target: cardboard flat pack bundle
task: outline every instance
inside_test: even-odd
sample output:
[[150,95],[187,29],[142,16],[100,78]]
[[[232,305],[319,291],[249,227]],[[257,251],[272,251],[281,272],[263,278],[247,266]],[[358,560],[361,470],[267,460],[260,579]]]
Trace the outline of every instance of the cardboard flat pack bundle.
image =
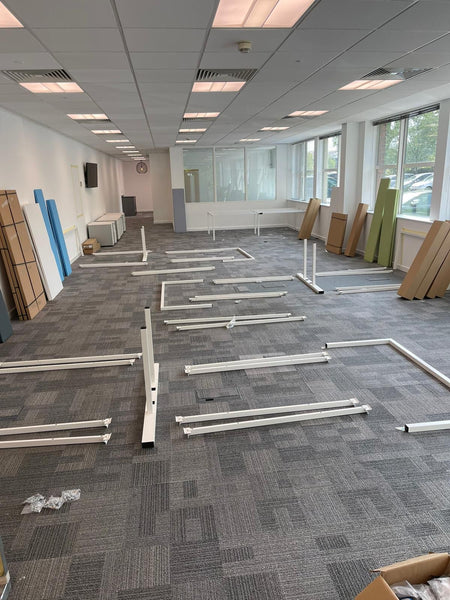
[[331,220],[328,235],[326,246],[327,251],[338,255],[342,254],[342,248],[344,240],[348,216],[347,214],[333,212],[331,216]]
[[304,215],[297,239],[309,239],[311,235],[320,207],[321,201],[317,198],[311,198],[308,205],[307,209]]
[[25,320],[34,318],[46,304],[45,294],[29,234],[25,222],[22,210],[15,191],[0,190],[0,225],[2,232],[1,249],[17,308],[19,319]]
[[353,223],[352,227],[344,254],[348,257],[353,257],[356,253],[357,247],[365,222],[368,209],[368,204],[360,203],[358,206]]

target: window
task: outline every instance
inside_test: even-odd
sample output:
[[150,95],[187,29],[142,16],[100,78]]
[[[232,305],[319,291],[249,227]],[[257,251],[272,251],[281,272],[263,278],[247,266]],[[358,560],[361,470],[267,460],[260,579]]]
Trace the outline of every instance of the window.
[[400,197],[399,214],[426,217],[430,216],[431,199],[433,183],[439,113],[438,109],[420,111],[416,114],[400,116],[395,120],[379,124],[378,141],[377,186],[381,177],[391,177],[390,187],[400,189]]
[[276,198],[276,177],[275,148],[259,148],[255,147],[246,149],[247,192],[247,200],[263,200],[274,201]]
[[206,202],[251,201],[255,200],[272,201],[276,200],[276,147],[254,147],[250,148],[241,147],[237,148],[219,148],[183,149],[185,195],[187,203]]
[[291,197],[305,201],[314,196],[314,177],[315,155],[315,140],[309,140],[292,146],[292,170]]
[[188,203],[205,202],[214,202],[213,154],[211,149],[190,149],[183,151],[184,171],[185,196]]
[[324,204],[330,204],[331,192],[332,188],[339,185],[339,171],[340,149],[340,135],[334,135],[321,139],[322,166],[321,173],[321,196]]

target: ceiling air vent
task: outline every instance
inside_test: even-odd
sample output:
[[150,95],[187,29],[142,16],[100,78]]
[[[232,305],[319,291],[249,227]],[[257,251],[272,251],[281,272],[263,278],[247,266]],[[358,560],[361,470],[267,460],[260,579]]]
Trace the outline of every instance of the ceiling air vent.
[[199,69],[197,72],[196,81],[214,82],[215,81],[241,81],[248,82],[254,77],[258,70],[256,69]]
[[71,76],[63,69],[52,70],[44,69],[38,70],[3,70],[2,73],[12,80],[19,83],[56,82],[71,82],[72,80]]
[[414,77],[432,70],[432,67],[418,68],[408,68],[382,67],[376,69],[365,75],[360,79],[394,80],[398,80],[405,81],[410,79]]

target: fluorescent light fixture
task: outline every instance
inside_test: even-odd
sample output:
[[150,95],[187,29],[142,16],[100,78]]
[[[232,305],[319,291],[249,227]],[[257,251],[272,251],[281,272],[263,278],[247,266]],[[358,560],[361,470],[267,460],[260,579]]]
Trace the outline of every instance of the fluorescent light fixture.
[[291,28],[314,2],[314,0],[220,0],[216,13],[212,27],[217,28]]
[[105,140],[106,142],[111,143],[127,143],[130,141],[127,139],[108,139],[110,140]]
[[57,83],[53,82],[49,82],[45,83],[20,83],[21,86],[25,88],[29,91],[33,93],[83,93],[83,90],[74,82],[61,82]]
[[277,127],[279,126],[276,126],[272,127],[265,127],[260,129],[259,131],[281,131],[289,129],[289,126],[283,126]]
[[68,117],[74,120],[109,120],[108,116],[105,114],[67,114]]
[[195,113],[186,113],[184,114],[184,118],[196,119],[197,118],[201,119],[202,118],[215,118],[221,113],[217,112],[197,112]]
[[[92,133],[100,135],[105,134],[119,134],[122,132],[119,130],[108,130],[104,129],[106,130],[91,130]],[[122,141],[124,140],[119,140]]]
[[127,146],[116,146],[117,149],[133,149],[136,147],[134,146],[131,145]]
[[179,129],[179,133],[197,133],[204,132],[208,129],[204,128],[181,128],[183,129]]
[[241,142],[253,142],[260,141],[261,138],[244,138],[239,140]]
[[178,144],[182,144],[195,143],[198,141],[196,140],[176,140],[177,145]]
[[5,6],[0,1],[0,28],[23,28],[23,26]]
[[360,90],[383,89],[399,83],[403,80],[356,80],[338,89],[341,90]]
[[238,92],[245,84],[245,82],[195,82],[193,85],[192,92]]
[[297,117],[301,116],[310,117],[319,116],[324,114],[328,112],[328,110],[320,110],[316,111],[312,110],[308,111],[304,111],[298,110],[300,111],[294,111],[287,116],[292,117]]
[[121,152],[128,154],[140,154],[140,151],[134,150],[124,150]]

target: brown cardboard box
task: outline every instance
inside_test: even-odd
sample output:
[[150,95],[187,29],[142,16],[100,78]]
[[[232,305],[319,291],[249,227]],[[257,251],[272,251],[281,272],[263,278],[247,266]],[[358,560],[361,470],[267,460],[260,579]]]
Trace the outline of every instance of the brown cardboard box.
[[309,239],[311,235],[313,227],[320,209],[321,200],[317,198],[311,198],[305,213],[303,217],[302,223],[298,235],[298,239]]
[[355,256],[357,247],[365,221],[368,208],[368,204],[360,203],[358,206],[353,223],[352,227],[344,254],[349,257]]
[[89,238],[82,244],[83,252],[84,255],[92,254],[95,252],[99,252],[101,248],[100,244],[98,243],[97,239],[93,238]]
[[355,600],[397,600],[397,596],[391,591],[390,585],[406,580],[413,584],[425,583],[431,578],[443,575],[448,575],[450,572],[450,555],[447,553],[438,553],[421,556],[387,566],[376,570],[380,575],[371,583],[357,596]]
[[342,253],[342,249],[345,233],[348,215],[347,214],[332,212],[331,218],[327,241],[326,246],[326,251],[340,255]]

